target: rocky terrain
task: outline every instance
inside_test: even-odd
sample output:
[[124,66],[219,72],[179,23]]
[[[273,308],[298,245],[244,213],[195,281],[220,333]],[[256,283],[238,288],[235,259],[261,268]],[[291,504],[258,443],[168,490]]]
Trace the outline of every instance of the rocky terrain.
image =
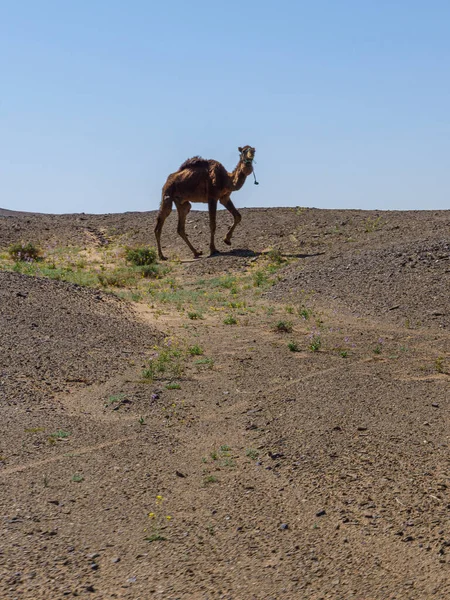
[[[396,212],[278,208],[245,210],[231,250],[218,242],[223,254],[194,261],[176,233],[176,216],[170,216],[163,232],[163,245],[170,260],[152,273],[127,264],[125,248],[153,244],[154,212],[101,215],[43,215],[0,210],[0,598],[191,599],[419,600],[450,597],[449,455],[450,423],[450,211]],[[206,251],[210,235],[206,212],[193,212],[188,217],[187,234]],[[40,251],[40,261],[15,261],[8,250],[17,243],[33,243]],[[218,240],[222,239],[231,220],[223,210],[218,215]]]

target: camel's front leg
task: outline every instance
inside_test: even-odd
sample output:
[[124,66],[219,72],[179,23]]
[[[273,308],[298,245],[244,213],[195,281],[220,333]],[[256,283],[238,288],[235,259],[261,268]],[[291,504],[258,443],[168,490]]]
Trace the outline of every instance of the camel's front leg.
[[235,228],[240,222],[242,218],[241,215],[234,205],[229,196],[226,196],[220,199],[221,204],[233,215],[234,219],[233,224],[228,231],[224,239],[224,243],[231,246],[231,239]]
[[210,199],[208,203],[209,212],[210,228],[210,235],[211,233],[210,242],[210,255],[212,256],[219,253],[215,245],[216,218],[217,208],[217,200]]

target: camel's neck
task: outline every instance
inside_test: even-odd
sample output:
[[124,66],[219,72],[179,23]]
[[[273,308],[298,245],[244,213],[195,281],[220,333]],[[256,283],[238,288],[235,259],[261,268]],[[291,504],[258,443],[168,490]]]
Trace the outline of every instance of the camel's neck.
[[232,183],[233,187],[233,191],[241,189],[244,184],[247,177],[252,171],[254,169],[250,163],[246,164],[239,160],[239,163],[231,174]]

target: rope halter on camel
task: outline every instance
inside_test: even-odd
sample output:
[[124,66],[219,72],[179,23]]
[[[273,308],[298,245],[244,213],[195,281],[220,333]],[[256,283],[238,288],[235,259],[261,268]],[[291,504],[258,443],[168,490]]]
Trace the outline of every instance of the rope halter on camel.
[[[244,150],[241,154],[241,159],[243,160],[244,164],[249,164],[253,166],[254,158],[255,157],[249,158],[247,158],[247,157]],[[256,179],[256,176],[253,168],[252,173],[253,173],[254,179],[254,183],[255,185],[259,185],[259,183]]]

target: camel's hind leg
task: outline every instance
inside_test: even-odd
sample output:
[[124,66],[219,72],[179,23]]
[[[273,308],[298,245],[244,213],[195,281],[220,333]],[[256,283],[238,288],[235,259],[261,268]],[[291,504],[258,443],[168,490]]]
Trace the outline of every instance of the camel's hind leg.
[[170,214],[172,210],[172,200],[169,196],[165,196],[162,200],[160,208],[158,213],[156,225],[154,231],[157,243],[158,253],[160,260],[167,260],[165,256],[163,255],[161,245],[161,234],[163,226],[165,220]]
[[227,196],[220,199],[221,204],[233,215],[234,219],[233,224],[228,231],[224,239],[224,243],[231,246],[231,239],[235,228],[240,222],[242,218],[241,215],[234,205],[229,196]]
[[181,203],[176,201],[176,205],[178,213],[178,227],[177,231],[178,233],[186,243],[190,249],[193,253],[195,258],[201,257],[202,252],[196,250],[189,240],[187,235],[185,231],[185,226],[186,218],[191,209],[191,204],[188,202]]

